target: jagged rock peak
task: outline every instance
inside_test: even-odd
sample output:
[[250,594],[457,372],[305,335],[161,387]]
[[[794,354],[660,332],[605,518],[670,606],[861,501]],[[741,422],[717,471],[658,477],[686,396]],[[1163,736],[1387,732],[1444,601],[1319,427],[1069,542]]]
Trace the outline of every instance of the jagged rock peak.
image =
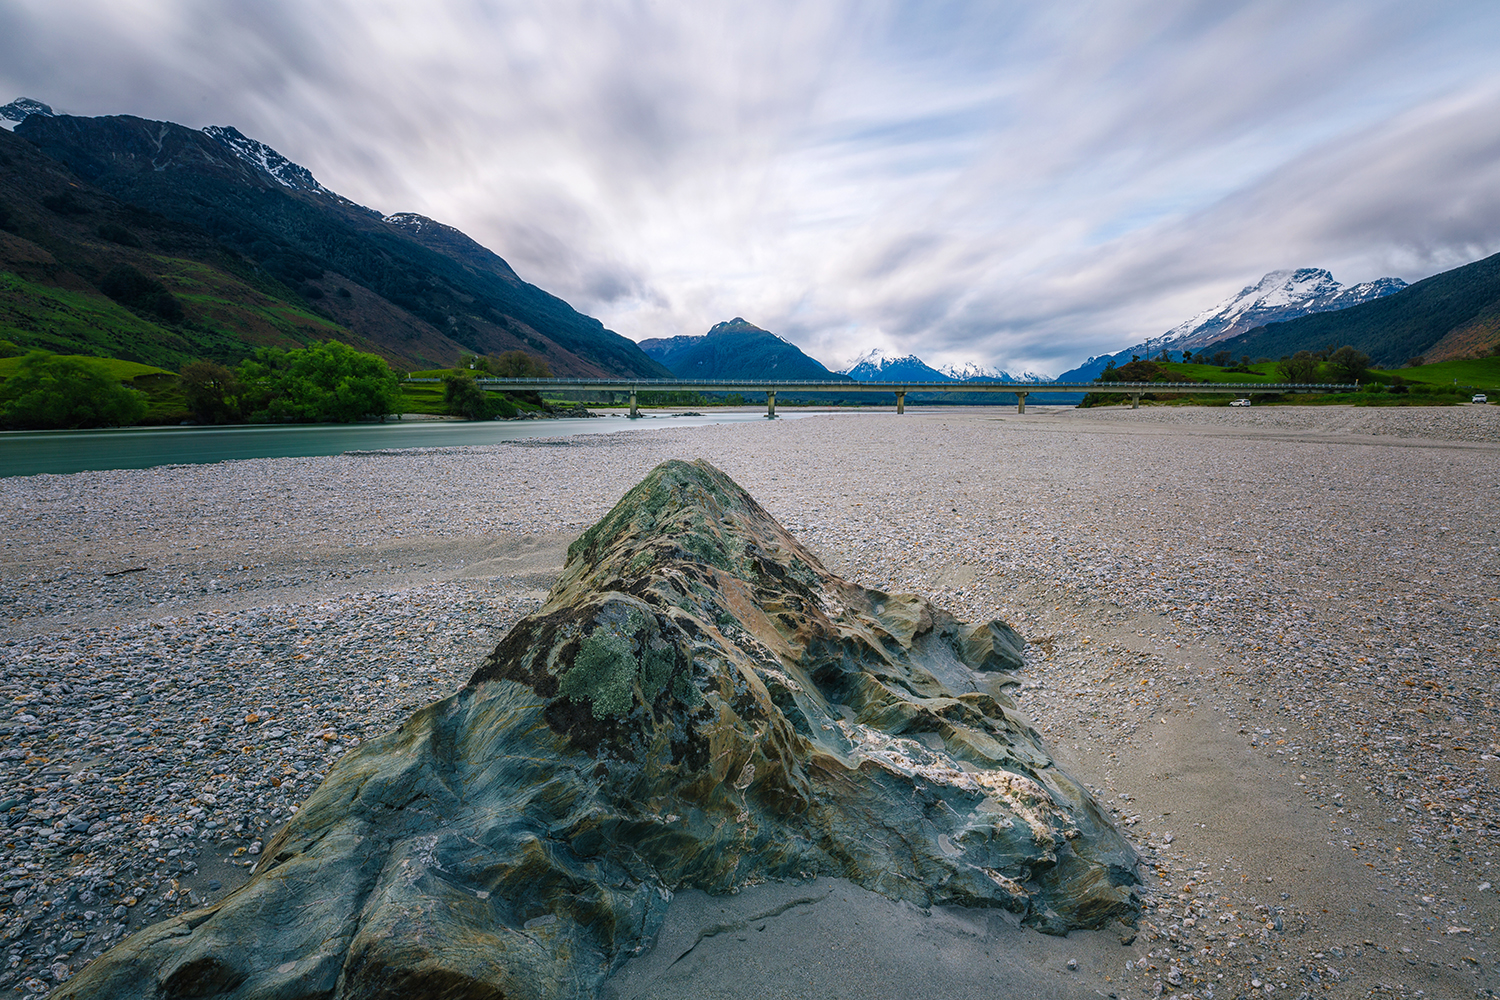
[[418,213],[401,212],[388,215],[383,217],[383,221],[391,225],[406,229],[418,233],[428,228],[435,228],[452,229]]
[[282,186],[294,190],[327,191],[307,169],[291,161],[268,145],[245,136],[232,126],[208,126],[201,131],[224,144],[239,158],[259,170]]
[[674,892],[692,887],[720,894],[766,880],[838,875],[896,900],[1006,908],[1042,930],[1060,932],[1135,916],[1136,855],[1082,787],[1057,770],[1002,691],[1021,662],[1021,639],[1000,621],[967,627],[920,597],[873,591],[833,576],[738,485],[707,463],[672,461],[655,469],[570,547],[565,570],[540,610],[518,623],[457,694],[415,713],[399,730],[354,749],[267,846],[251,880],[221,902],[141,931],[85,968],[56,997],[186,996],[575,998],[595,995],[611,972],[648,945]]
[[54,113],[52,108],[48,105],[30,98],[21,97],[0,108],[0,127],[11,129],[30,115],[36,114],[46,117],[53,117]]

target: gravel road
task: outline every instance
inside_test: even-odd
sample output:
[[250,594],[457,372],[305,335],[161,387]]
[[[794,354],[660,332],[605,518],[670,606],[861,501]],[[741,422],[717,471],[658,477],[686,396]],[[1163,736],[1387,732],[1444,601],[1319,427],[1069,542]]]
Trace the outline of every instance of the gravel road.
[[8,527],[0,554],[0,685],[11,706],[0,718],[0,988],[41,993],[127,932],[235,888],[269,836],[345,750],[458,687],[513,621],[537,606],[572,539],[663,458],[708,458],[738,480],[836,571],[883,590],[924,592],[964,618],[1004,617],[1032,642],[1020,703],[1070,772],[1096,789],[1146,855],[1149,910],[1134,940],[1073,972],[1107,995],[1483,996],[1500,987],[1496,871],[1500,590],[1500,408],[1032,408],[1023,416],[998,409],[839,414],[750,425],[643,431],[501,445],[0,479]]

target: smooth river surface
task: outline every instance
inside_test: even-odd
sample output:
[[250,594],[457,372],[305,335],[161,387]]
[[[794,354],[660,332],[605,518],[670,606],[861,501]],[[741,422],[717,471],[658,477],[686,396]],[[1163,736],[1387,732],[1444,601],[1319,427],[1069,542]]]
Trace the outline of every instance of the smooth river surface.
[[[635,421],[622,416],[511,421],[389,421],[384,423],[210,427],[164,427],[66,431],[0,432],[0,477],[146,467],[174,464],[203,464],[235,459],[334,455],[354,451],[487,445],[518,439],[766,420],[764,411],[710,413],[699,416],[645,414]],[[777,419],[802,416],[793,412]]]

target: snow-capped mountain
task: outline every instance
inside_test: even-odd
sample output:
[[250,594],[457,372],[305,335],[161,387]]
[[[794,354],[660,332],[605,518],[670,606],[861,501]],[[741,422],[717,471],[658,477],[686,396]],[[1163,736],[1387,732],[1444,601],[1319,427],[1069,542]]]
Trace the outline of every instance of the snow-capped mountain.
[[1059,381],[1090,381],[1112,363],[1123,364],[1134,355],[1144,358],[1156,357],[1163,349],[1171,353],[1194,351],[1265,325],[1310,314],[1348,308],[1398,291],[1407,286],[1401,279],[1390,277],[1344,287],[1326,270],[1315,267],[1268,272],[1257,284],[1248,286],[1225,301],[1202,312],[1161,335],[1111,355],[1092,356],[1084,364],[1059,376]]
[[1248,286],[1226,301],[1191,318],[1158,338],[1152,338],[1140,346],[1155,354],[1164,348],[1171,350],[1193,350],[1264,325],[1311,313],[1341,309],[1406,288],[1406,283],[1399,278],[1384,278],[1350,287],[1342,286],[1328,270],[1313,268],[1269,272],[1256,285]]
[[914,355],[894,356],[876,347],[862,355],[841,371],[858,381],[877,382],[966,382],[970,381],[1003,382],[1037,382],[1048,381],[1045,377],[1029,372],[1017,374],[984,366],[972,361],[957,365],[949,365],[933,368]]
[[955,381],[1025,382],[1042,382],[1049,381],[1045,376],[1032,372],[1013,373],[1008,371],[986,367],[969,360],[961,365],[941,365],[937,370]]
[[879,348],[875,348],[858,357],[850,366],[840,371],[857,381],[870,382],[941,382],[954,381],[951,377],[927,365],[915,355],[893,356]]
[[0,108],[0,126],[8,130],[12,130],[29,115],[38,114],[48,117],[53,117],[54,113],[51,107],[41,102],[28,98],[22,97]]

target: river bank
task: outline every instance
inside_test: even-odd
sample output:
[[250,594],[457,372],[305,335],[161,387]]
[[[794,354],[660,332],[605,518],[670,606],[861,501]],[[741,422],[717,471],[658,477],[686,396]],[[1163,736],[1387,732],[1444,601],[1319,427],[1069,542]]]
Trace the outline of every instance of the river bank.
[[1111,937],[1040,939],[1029,960],[1078,994],[1240,996],[1267,992],[1457,996],[1495,988],[1497,699],[1486,665],[1496,662],[1496,534],[1488,503],[1500,482],[1500,412],[1493,408],[1028,410],[1025,416],[989,410],[848,415],[497,444],[3,479],[0,500],[13,517],[0,556],[0,682],[11,699],[0,778],[9,798],[0,925],[14,959],[1,986],[40,989],[128,931],[233,888],[265,839],[349,745],[396,725],[413,708],[455,690],[516,618],[537,606],[570,541],[661,459],[703,457],[722,467],[838,572],[875,587],[924,592],[964,618],[1004,617],[1033,643],[1020,702],[1067,770],[1096,789],[1143,851],[1150,909],[1130,945]]

